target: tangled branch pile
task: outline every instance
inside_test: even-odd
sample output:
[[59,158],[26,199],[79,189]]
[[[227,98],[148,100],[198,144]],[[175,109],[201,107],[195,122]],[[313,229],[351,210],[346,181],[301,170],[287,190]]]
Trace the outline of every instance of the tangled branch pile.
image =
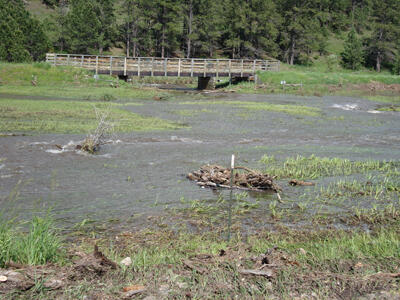
[[[270,190],[278,192],[281,188],[273,182],[273,177],[269,175],[260,173],[249,169],[245,167],[236,167],[235,169],[245,170],[245,173],[235,172],[233,180],[233,187],[237,189],[260,191]],[[187,174],[187,178],[196,182],[198,185],[203,186],[213,187],[230,188],[231,170],[217,165],[205,165],[200,168],[200,170]]]
[[98,151],[101,145],[107,144],[107,137],[112,133],[114,128],[114,124],[107,119],[109,119],[110,109],[105,111],[101,111],[95,107],[96,118],[98,121],[98,125],[96,129],[93,133],[88,134],[84,141],[79,145],[77,145],[77,149],[85,151],[92,154]]

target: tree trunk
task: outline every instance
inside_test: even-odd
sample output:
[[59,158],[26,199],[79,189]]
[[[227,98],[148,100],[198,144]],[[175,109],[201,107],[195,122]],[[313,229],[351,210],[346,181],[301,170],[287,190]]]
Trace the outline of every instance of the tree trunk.
[[126,40],[126,56],[129,57],[130,51],[130,43],[129,28],[129,23],[127,23],[127,27]]
[[190,58],[191,54],[191,36],[193,28],[192,29],[193,21],[193,0],[190,0],[189,3],[189,10],[188,27],[187,45],[187,58]]
[[382,53],[378,52],[376,62],[376,71],[379,72],[381,71],[381,54]]
[[165,30],[163,25],[162,35],[161,44],[161,58],[164,58],[165,54]]
[[289,64],[292,65],[294,65],[295,49],[295,41],[292,37],[290,49],[290,60]]

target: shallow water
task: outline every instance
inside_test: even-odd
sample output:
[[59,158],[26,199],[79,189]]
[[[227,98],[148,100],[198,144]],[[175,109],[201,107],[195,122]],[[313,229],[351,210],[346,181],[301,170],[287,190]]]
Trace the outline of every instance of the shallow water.
[[[18,199],[1,201],[2,209],[8,209],[12,206],[23,217],[29,217],[33,212],[51,208],[57,219],[67,227],[86,219],[105,221],[119,219],[119,225],[129,219],[129,226],[145,227],[148,215],[163,215],[167,208],[184,207],[182,197],[187,200],[217,201],[218,195],[210,189],[202,189],[186,179],[184,175],[208,163],[229,166],[231,154],[237,154],[237,164],[259,169],[264,168],[259,161],[264,154],[273,155],[279,159],[299,155],[311,155],[347,158],[353,160],[375,159],[380,160],[400,160],[400,114],[396,112],[377,112],[378,103],[366,100],[348,97],[303,97],[284,95],[248,95],[229,94],[212,96],[201,100],[192,100],[192,95],[168,102],[142,101],[143,105],[125,107],[130,111],[144,115],[162,118],[188,124],[190,128],[171,131],[119,134],[117,139],[102,148],[100,154],[92,156],[75,151],[73,145],[84,139],[83,135],[44,135],[0,137],[0,190],[0,199],[6,199],[14,189],[18,191]],[[275,104],[290,104],[311,106],[322,110],[322,117],[314,117],[273,112],[248,110],[240,107],[220,104],[208,104],[214,96],[222,100],[267,102]],[[291,205],[301,200],[301,195],[307,190],[303,188],[290,188],[282,182],[283,200]],[[274,194],[250,194],[249,201],[262,197],[262,205],[257,209],[264,213],[268,208],[268,204],[277,199]],[[221,191],[222,197],[228,198],[229,191]],[[186,101],[195,101],[202,104],[181,104]],[[56,149],[55,144],[64,145],[64,150]],[[341,210],[336,207],[331,207],[333,213]]]

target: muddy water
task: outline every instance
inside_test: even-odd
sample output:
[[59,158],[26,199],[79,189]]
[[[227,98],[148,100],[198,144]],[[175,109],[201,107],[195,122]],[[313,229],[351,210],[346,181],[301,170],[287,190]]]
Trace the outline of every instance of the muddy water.
[[[297,155],[312,155],[348,158],[352,160],[374,159],[383,160],[400,160],[400,116],[398,112],[377,112],[378,103],[360,99],[341,97],[300,97],[284,95],[242,95],[230,94],[214,96],[195,101],[201,104],[181,104],[192,100],[193,96],[189,95],[183,99],[165,102],[153,101],[142,101],[143,105],[126,107],[130,111],[144,115],[162,118],[188,124],[191,128],[168,131],[121,134],[109,145],[104,146],[99,155],[91,156],[73,151],[58,151],[54,145],[72,145],[83,139],[83,135],[41,135],[0,138],[0,158],[4,159],[0,164],[0,198],[5,199],[16,190],[18,195],[1,202],[2,209],[6,210],[12,207],[23,217],[29,217],[32,213],[50,208],[61,223],[70,226],[85,219],[104,221],[119,220],[118,226],[139,227],[146,226],[148,215],[163,215],[171,208],[179,208],[186,205],[182,199],[188,201],[197,199],[210,203],[215,202],[219,195],[209,189],[202,189],[185,179],[184,174],[199,168],[202,164],[213,163],[229,165],[231,153],[235,153],[239,164],[254,168],[263,168],[259,161],[264,154],[273,155],[279,159]],[[275,104],[290,104],[311,106],[322,110],[322,117],[314,117],[264,111],[251,111],[235,106],[207,103],[214,98],[223,100],[269,102]],[[283,199],[291,203],[301,200],[304,189],[294,189],[284,186]],[[262,195],[261,206],[257,209],[264,214],[268,209],[268,204],[277,199],[274,194]],[[261,196],[251,194],[249,200],[254,201]],[[229,192],[221,191],[222,197],[228,197]]]

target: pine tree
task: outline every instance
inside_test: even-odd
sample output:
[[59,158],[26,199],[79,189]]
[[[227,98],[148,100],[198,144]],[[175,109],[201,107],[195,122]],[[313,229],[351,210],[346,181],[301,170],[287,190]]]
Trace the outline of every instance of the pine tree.
[[277,0],[277,6],[283,19],[282,24],[280,28],[279,43],[283,51],[282,58],[285,59],[288,64],[293,65],[296,60],[302,63],[308,63],[309,59],[309,56],[313,51],[320,50],[321,41],[324,39],[324,31],[317,17],[318,15],[318,10],[313,6],[314,2],[310,0],[303,1],[299,0]]
[[374,62],[376,70],[380,72],[383,63],[388,63],[393,62],[393,57],[395,56],[396,48],[399,42],[400,26],[400,1],[396,0],[387,0],[383,1],[377,0],[373,0],[371,21],[372,33],[371,37],[366,40],[369,61]]
[[183,26],[182,5],[181,0],[157,0],[153,3],[154,17],[154,22],[152,29],[156,41],[157,47],[157,55],[164,57],[172,56],[179,49]]
[[35,60],[40,60],[44,58],[46,52],[49,48],[49,42],[43,31],[40,22],[32,18],[28,11],[26,11],[24,4],[21,0],[0,0],[0,60],[20,62]]
[[341,54],[343,67],[348,69],[355,70],[359,70],[364,62],[364,56],[362,42],[357,38],[356,33],[354,27],[349,33],[346,41],[344,45],[344,50]]
[[89,53],[98,52],[101,54],[104,50],[111,46],[111,43],[116,34],[115,27],[115,20],[113,4],[114,1],[110,0],[73,0],[65,21],[68,35],[66,42],[68,50],[77,53]]

